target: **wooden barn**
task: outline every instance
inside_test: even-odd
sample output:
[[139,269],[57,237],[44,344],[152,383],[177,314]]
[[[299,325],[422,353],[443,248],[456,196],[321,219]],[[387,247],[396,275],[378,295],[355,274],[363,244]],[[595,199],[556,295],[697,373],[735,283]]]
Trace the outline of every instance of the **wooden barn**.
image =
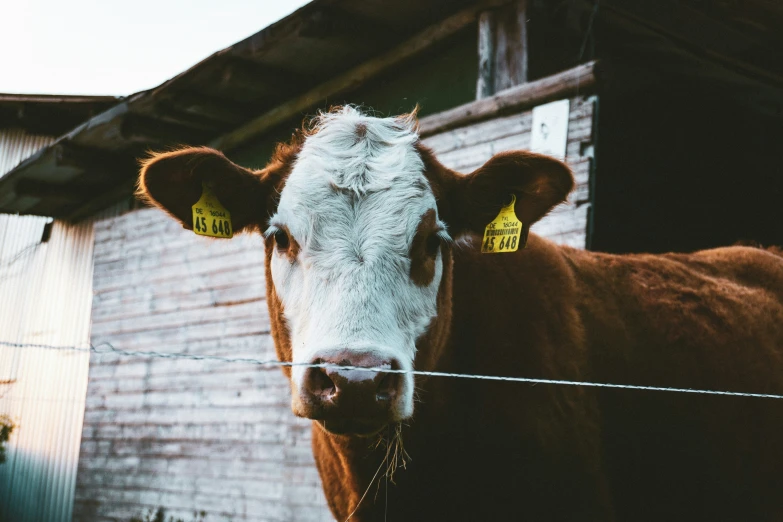
[[[66,222],[94,221],[91,339],[94,346],[109,343],[118,350],[274,359],[265,300],[262,239],[247,234],[229,241],[206,239],[185,230],[158,211],[132,201],[138,157],[180,144],[210,144],[244,166],[262,168],[278,141],[288,139],[306,116],[333,105],[352,103],[384,115],[408,112],[418,103],[421,136],[446,166],[467,173],[501,150],[532,149],[565,158],[579,183],[570,200],[533,227],[533,231],[563,245],[616,252],[691,250],[745,240],[783,244],[783,181],[776,147],[783,138],[783,6],[762,0],[712,3],[692,1],[438,0],[419,1],[315,0],[288,17],[217,53],[154,89],[136,94],[83,122],[0,178],[0,213],[50,216]],[[91,354],[73,516],[78,521],[126,521],[161,507],[185,520],[204,510],[207,520],[298,521],[330,520],[311,455],[309,423],[290,414],[288,384],[278,369],[249,364],[179,358],[128,356],[105,350]]]

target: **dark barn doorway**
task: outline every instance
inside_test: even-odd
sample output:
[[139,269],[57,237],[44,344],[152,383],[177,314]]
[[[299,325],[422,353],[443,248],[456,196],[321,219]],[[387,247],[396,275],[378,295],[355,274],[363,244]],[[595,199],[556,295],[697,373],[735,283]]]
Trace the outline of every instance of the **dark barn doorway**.
[[730,98],[710,95],[708,89],[687,90],[675,84],[668,92],[657,89],[618,99],[608,95],[601,98],[599,113],[598,162],[595,183],[595,203],[591,249],[613,252],[642,252],[688,251],[748,241],[768,245],[783,245],[783,126],[780,116],[753,112]]
[[783,21],[783,7],[757,3],[639,2],[628,0],[602,1],[594,24],[595,54],[604,68],[598,114],[597,158],[590,249],[614,252],[643,252],[690,251],[747,241],[768,245],[783,245]]

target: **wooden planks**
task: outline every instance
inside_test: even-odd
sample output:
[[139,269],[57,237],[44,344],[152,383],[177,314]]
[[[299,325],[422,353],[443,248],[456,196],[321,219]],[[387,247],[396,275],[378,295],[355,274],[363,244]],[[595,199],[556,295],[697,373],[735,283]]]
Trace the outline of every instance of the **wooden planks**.
[[[262,521],[284,520],[331,521],[310,450],[310,423],[291,415],[289,385],[279,369],[249,364],[121,356],[106,353],[92,354],[79,464],[74,516],[76,520],[126,520],[163,505],[171,515],[189,520],[194,511],[207,510],[207,520]],[[106,341],[119,349],[216,355],[233,358],[275,359],[266,306],[262,242],[258,236],[241,235],[229,241],[203,238],[183,229],[157,209],[146,209],[96,223],[92,342]]]

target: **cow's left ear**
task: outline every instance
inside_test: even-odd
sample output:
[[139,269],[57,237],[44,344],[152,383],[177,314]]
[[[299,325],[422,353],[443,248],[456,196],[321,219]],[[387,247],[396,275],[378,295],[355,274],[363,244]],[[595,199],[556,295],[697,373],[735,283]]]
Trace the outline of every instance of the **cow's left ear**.
[[439,204],[439,209],[451,232],[455,237],[462,233],[483,234],[484,229],[496,217],[503,206],[509,203],[511,194],[516,195],[515,212],[524,227],[528,227],[543,217],[555,206],[565,201],[574,186],[573,176],[568,166],[555,158],[526,151],[509,151],[497,154],[475,171],[465,176],[456,174],[441,176],[442,184],[441,197],[444,208]]
[[201,198],[204,183],[231,214],[234,230],[238,232],[244,229],[263,225],[263,221],[268,214],[268,206],[278,180],[272,170],[253,171],[240,166],[227,159],[221,152],[204,147],[189,147],[173,151],[154,154],[142,163],[139,179],[137,195],[166,211],[181,222],[185,229],[193,229],[191,206]]

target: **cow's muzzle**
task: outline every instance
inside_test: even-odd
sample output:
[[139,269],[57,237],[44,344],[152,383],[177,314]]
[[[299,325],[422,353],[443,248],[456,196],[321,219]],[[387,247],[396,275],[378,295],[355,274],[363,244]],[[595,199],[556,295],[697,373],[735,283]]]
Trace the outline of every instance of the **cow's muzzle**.
[[394,358],[383,356],[371,351],[341,350],[317,353],[310,363],[326,366],[306,369],[301,389],[298,415],[319,421],[322,427],[333,433],[342,434],[371,435],[377,432],[395,419],[396,406],[402,396],[403,374],[385,372],[381,370],[399,370],[401,366]]

